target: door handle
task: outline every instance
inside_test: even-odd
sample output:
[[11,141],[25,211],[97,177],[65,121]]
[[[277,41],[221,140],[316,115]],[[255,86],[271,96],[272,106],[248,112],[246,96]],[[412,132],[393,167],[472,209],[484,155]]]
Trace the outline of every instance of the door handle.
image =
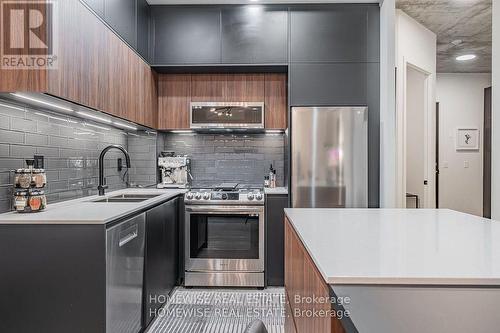
[[138,236],[138,228],[137,224],[134,225],[124,230],[124,236],[120,236],[119,245],[119,247],[121,247],[125,245],[134,239]]
[[205,206],[199,207],[187,207],[184,209],[188,212],[204,213],[208,214],[219,213],[223,213],[244,214],[262,214],[263,208],[259,206],[259,208],[238,207],[236,206],[223,207]]

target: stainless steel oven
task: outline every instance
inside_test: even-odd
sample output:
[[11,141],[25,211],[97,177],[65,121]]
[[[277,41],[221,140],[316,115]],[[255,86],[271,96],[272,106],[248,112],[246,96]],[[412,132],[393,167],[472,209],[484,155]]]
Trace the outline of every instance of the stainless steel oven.
[[264,129],[264,102],[191,102],[190,119],[190,128],[195,129]]
[[255,200],[252,204],[239,205],[235,204],[212,204],[209,199],[204,199],[201,195],[198,203],[192,203],[187,199],[185,218],[185,286],[225,286],[264,287],[264,205]]

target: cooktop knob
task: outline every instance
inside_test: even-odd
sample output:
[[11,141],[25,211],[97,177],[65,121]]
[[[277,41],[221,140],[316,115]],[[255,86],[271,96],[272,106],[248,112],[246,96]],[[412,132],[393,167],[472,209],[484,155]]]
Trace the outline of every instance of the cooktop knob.
[[206,192],[203,194],[203,199],[205,200],[209,200],[210,198],[210,193]]
[[253,200],[254,198],[254,194],[252,193],[248,193],[247,197],[249,200]]
[[222,200],[227,200],[228,198],[227,194],[225,193],[224,192],[221,196]]
[[188,192],[186,195],[186,198],[189,200],[193,199],[194,196],[192,192]]
[[199,200],[202,198],[202,194],[198,192],[199,193],[196,193],[195,197],[198,201]]
[[263,197],[262,193],[258,192],[260,193],[256,193],[255,197],[257,201],[258,200],[259,201],[263,199]]

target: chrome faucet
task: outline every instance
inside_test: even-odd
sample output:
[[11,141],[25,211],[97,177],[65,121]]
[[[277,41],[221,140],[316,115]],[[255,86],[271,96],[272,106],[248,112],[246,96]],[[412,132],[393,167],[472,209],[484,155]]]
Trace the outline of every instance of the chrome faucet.
[[99,157],[99,183],[98,188],[99,196],[103,196],[105,193],[105,189],[109,188],[108,187],[108,186],[104,184],[106,183],[104,175],[104,158],[106,153],[111,149],[117,149],[121,151],[122,151],[125,156],[126,162],[126,167],[129,168],[131,166],[129,153],[121,146],[117,145],[110,145],[103,149]]

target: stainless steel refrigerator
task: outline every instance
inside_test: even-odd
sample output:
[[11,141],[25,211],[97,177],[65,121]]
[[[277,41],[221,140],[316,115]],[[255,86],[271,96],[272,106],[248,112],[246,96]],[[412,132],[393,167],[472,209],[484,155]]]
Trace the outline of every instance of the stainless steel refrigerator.
[[297,208],[363,208],[368,207],[368,107],[293,107],[291,118],[291,195],[292,207]]

